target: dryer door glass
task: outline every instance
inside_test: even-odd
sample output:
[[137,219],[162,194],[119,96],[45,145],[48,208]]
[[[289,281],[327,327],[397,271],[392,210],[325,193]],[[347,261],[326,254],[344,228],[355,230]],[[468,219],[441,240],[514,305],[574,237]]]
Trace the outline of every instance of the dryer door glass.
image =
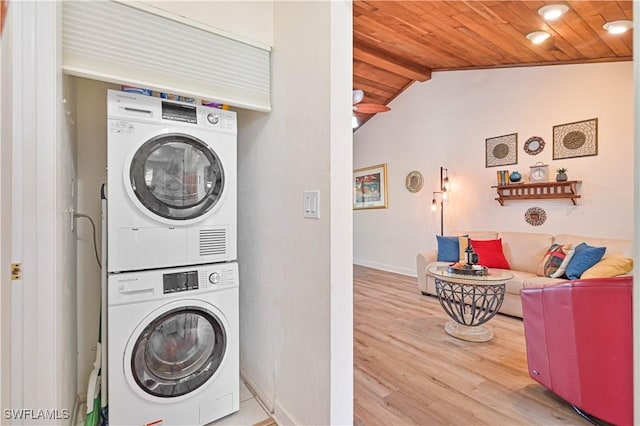
[[133,349],[131,364],[132,373],[137,385],[149,394],[160,397],[177,397],[188,393],[198,388],[214,375],[222,362],[226,348],[226,335],[223,325],[215,315],[199,308],[186,307],[173,310],[164,314],[148,325],[138,338]]
[[183,134],[167,134],[155,137],[143,144],[133,157],[130,169],[130,183],[137,198],[147,209],[164,218],[179,220],[185,220],[200,217],[215,206],[222,194],[224,185],[224,173],[221,162],[215,152],[203,142],[195,137]]

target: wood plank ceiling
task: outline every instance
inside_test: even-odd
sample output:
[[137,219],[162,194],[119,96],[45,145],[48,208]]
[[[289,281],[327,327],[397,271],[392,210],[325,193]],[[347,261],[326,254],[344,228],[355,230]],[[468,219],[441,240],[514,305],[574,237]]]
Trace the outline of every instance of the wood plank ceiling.
[[[353,88],[365,91],[364,103],[387,104],[414,82],[430,80],[432,72],[472,69],[582,63],[632,60],[632,31],[613,36],[603,29],[604,23],[615,20],[632,20],[632,1],[476,1],[405,1],[353,0]],[[560,3],[568,5],[570,10],[556,21],[545,21],[538,11],[541,6]],[[536,46],[526,38],[527,33],[541,30],[551,33],[551,38]],[[357,114],[360,124],[372,115]]]

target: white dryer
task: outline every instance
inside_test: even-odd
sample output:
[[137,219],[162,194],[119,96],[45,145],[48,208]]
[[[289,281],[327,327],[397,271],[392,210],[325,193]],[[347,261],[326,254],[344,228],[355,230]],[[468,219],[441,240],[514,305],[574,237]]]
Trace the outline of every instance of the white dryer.
[[239,410],[239,366],[238,271],[236,263],[218,263],[209,265],[112,274],[108,278],[108,373],[109,423],[114,426],[158,424],[167,425],[203,425]]
[[108,90],[107,182],[108,214],[108,272],[138,270],[236,260],[237,188],[237,126],[235,112],[227,111],[137,94]]

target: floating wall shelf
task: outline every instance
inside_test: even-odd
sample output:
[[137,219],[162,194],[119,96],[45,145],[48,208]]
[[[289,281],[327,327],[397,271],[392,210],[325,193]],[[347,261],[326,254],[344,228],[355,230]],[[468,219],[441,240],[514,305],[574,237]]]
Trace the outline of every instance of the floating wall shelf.
[[494,199],[499,202],[501,206],[504,206],[504,202],[510,200],[556,199],[570,199],[573,204],[577,206],[577,199],[582,197],[578,193],[577,185],[583,182],[575,180],[574,181],[552,182],[528,183],[514,183],[506,185],[491,186],[497,189],[498,197]]

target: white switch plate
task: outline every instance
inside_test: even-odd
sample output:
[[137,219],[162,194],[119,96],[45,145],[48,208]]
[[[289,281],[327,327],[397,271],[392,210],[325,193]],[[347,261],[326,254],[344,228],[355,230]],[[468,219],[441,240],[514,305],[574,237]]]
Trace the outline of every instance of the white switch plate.
[[319,218],[320,202],[320,191],[316,190],[311,191],[304,191],[304,218]]

